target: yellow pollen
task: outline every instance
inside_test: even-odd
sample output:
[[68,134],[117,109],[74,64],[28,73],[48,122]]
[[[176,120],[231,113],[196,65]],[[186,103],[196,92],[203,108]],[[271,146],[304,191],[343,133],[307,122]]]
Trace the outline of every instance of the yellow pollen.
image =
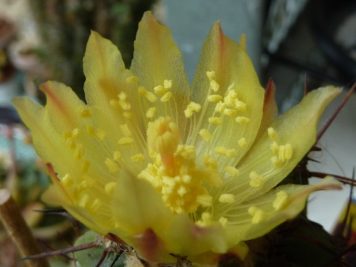
[[275,141],[278,137],[278,135],[274,128],[270,127],[269,127],[267,131],[268,133],[268,135],[270,139]]
[[215,111],[221,113],[223,113],[226,105],[225,104],[224,102],[220,101],[216,104],[215,109]]
[[131,132],[127,124],[121,124],[120,127],[121,131],[124,136],[131,136]]
[[205,166],[211,169],[217,169],[217,161],[215,159],[208,155],[205,155],[204,158],[204,162]]
[[139,154],[136,154],[132,156],[131,155],[131,160],[134,162],[144,161],[145,159],[144,155],[141,153],[137,153]]
[[208,102],[211,102],[216,103],[221,100],[222,100],[222,96],[221,95],[213,94],[212,95],[208,95],[208,99],[207,97]]
[[227,157],[231,157],[235,155],[236,155],[236,150],[234,149],[229,149],[225,147],[221,146],[218,146],[215,148],[215,152],[219,154]]
[[180,186],[177,192],[179,196],[183,196],[187,193],[187,189],[183,186]]
[[80,116],[84,118],[91,117],[91,110],[88,108],[83,108],[80,112]]
[[210,117],[208,120],[209,124],[215,125],[219,125],[222,124],[222,119],[219,117]]
[[215,75],[216,75],[215,71],[206,71],[206,75],[209,80],[215,79]]
[[73,138],[74,138],[78,137],[80,130],[77,128],[75,128],[73,129],[71,134]]
[[291,145],[290,144],[286,144],[285,147],[285,155],[284,155],[286,160],[290,160],[292,158],[293,154],[293,149]]
[[210,80],[210,87],[212,90],[212,91],[216,92],[220,89],[220,85],[214,80]]
[[202,139],[207,142],[211,140],[212,136],[210,132],[206,129],[202,129],[199,131],[199,135],[203,138]]
[[271,159],[271,161],[274,167],[278,167],[277,168],[282,166],[282,163],[277,156],[272,156]]
[[239,116],[235,118],[235,121],[240,124],[244,124],[249,123],[250,119],[247,117],[243,116]]
[[189,160],[194,160],[195,158],[195,147],[191,145],[178,145],[177,149],[175,153],[176,156],[182,156],[184,159]]
[[122,110],[127,111],[131,110],[131,104],[127,103],[129,102],[123,101],[119,101],[119,104],[122,109]]
[[138,89],[140,95],[144,96],[149,102],[153,103],[157,100],[157,96],[152,92],[145,89],[144,87],[140,86]]
[[232,117],[236,115],[237,114],[237,110],[232,109],[228,108],[227,108],[223,110],[224,115],[226,115]]
[[238,141],[238,145],[242,148],[244,148],[247,144],[246,138],[240,138]]
[[190,183],[192,179],[190,175],[183,175],[182,180],[184,183],[189,184]]
[[117,184],[116,182],[110,182],[106,184],[104,190],[105,188],[105,192],[110,195],[111,194],[113,193],[115,188],[116,188]]
[[263,220],[265,216],[264,217],[264,212],[260,209],[254,206],[253,206],[248,209],[248,213],[252,216],[252,224],[257,224],[261,222]]
[[118,95],[119,100],[124,101],[127,99],[127,96],[125,92],[120,92]]
[[200,111],[201,109],[201,105],[197,103],[193,102],[190,102],[187,106],[185,110],[184,111],[185,117],[188,118],[192,117],[193,113],[196,113]]
[[236,100],[235,103],[235,108],[240,111],[246,111],[247,106],[246,103],[243,102],[239,100]]
[[277,154],[279,150],[279,147],[277,143],[275,142],[273,142],[270,147],[273,154]]
[[119,145],[123,145],[132,144],[133,142],[133,138],[129,137],[123,137],[119,139],[118,143]]
[[235,200],[235,196],[232,194],[221,194],[219,198],[219,202],[221,203],[230,204],[234,202]]
[[108,158],[106,158],[105,162],[104,162],[110,173],[114,173],[118,171],[119,169],[119,167],[117,163],[116,163],[112,160]]
[[159,86],[155,86],[153,89],[156,94],[160,96],[164,94],[165,92],[166,94],[167,89],[166,89],[161,85],[157,85]]
[[204,207],[208,207],[212,205],[212,197],[209,195],[199,195],[197,198],[197,202]]
[[240,175],[239,174],[239,173],[238,169],[235,169],[237,168],[232,166],[229,166],[225,167],[225,170],[228,175],[232,177]]
[[278,159],[282,162],[286,161],[285,160],[285,147],[284,145],[280,145],[279,147],[278,154]]
[[164,88],[166,89],[170,89],[172,86],[172,80],[164,80],[163,85]]
[[173,94],[171,93],[173,92],[166,92],[160,99],[161,102],[168,102],[171,98]]
[[210,222],[212,217],[211,213],[207,212],[203,212],[201,216],[202,221],[206,223]]
[[224,217],[220,217],[219,219],[219,223],[224,227],[227,225],[228,221],[228,219]]
[[156,108],[154,107],[150,107],[146,112],[146,116],[148,119],[152,119],[154,116],[156,112]]
[[263,186],[264,182],[265,182],[265,178],[261,175],[257,174],[255,171],[251,171],[253,172],[250,172],[249,176],[250,180],[249,185],[254,188],[259,188],[259,187]]
[[276,195],[276,197],[273,203],[273,208],[278,211],[282,209],[286,203],[288,198],[288,194],[285,191],[281,190],[283,191],[279,191]]

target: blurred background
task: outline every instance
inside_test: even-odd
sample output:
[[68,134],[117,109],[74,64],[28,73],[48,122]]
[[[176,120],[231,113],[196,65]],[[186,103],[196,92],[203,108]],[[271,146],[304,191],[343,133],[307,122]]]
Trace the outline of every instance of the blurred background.
[[[236,41],[245,32],[248,42],[248,51],[259,73],[261,82],[264,86],[270,78],[276,83],[279,109],[283,112],[300,100],[306,89],[312,89],[329,83],[343,87],[346,92],[356,80],[356,2],[352,0],[198,0],[60,0],[0,0],[0,186],[10,189],[27,222],[31,226],[36,237],[42,240],[43,245],[50,248],[52,240],[70,242],[71,226],[64,218],[49,218],[36,210],[45,208],[39,197],[49,182],[41,162],[33,151],[28,134],[11,106],[11,99],[17,95],[28,95],[41,101],[42,97],[38,91],[38,85],[47,80],[59,80],[71,86],[79,96],[83,97],[82,59],[86,42],[91,29],[112,40],[120,49],[127,67],[130,63],[137,25],[144,11],[152,10],[158,18],[172,29],[174,37],[183,53],[188,76],[192,78],[202,44],[213,22],[219,19],[226,34]],[[349,102],[318,144],[322,151],[311,156],[317,161],[309,165],[310,169],[317,172],[326,172],[352,178],[352,171],[356,163],[356,96],[352,95]],[[350,188],[346,185],[342,191],[317,193],[310,198],[308,209],[309,218],[323,225],[328,232],[333,232],[342,211],[348,201]],[[16,251],[0,225],[0,266],[16,266]],[[328,110],[323,122],[329,117],[342,100],[338,99]]]

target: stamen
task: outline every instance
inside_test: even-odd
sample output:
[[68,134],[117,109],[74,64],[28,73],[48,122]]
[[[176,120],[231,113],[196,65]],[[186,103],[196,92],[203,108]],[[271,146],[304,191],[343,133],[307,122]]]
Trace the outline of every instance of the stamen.
[[184,111],[185,117],[188,118],[192,117],[193,113],[196,113],[200,111],[201,109],[201,105],[195,102],[190,102],[187,106],[185,110]]
[[108,158],[106,158],[105,162],[104,162],[110,173],[116,173],[119,169],[119,167],[117,163],[116,163],[112,160]]
[[221,194],[219,198],[219,202],[221,203],[230,204],[234,202],[235,200],[235,196],[232,194]]
[[246,138],[240,138],[238,142],[238,145],[242,148],[246,146],[247,144]]
[[250,172],[249,176],[250,180],[249,185],[254,188],[258,188],[262,186],[265,182],[265,178],[261,175],[257,174],[255,171],[251,171],[253,172]]
[[249,123],[250,119],[247,117],[243,116],[239,116],[235,118],[235,121],[240,124],[245,124]]
[[197,197],[197,202],[203,206],[204,207],[208,207],[212,205],[212,197],[209,195],[201,195]]
[[152,119],[154,116],[156,112],[156,108],[154,107],[150,107],[146,112],[146,117],[150,119]]
[[206,129],[202,129],[199,131],[199,135],[203,138],[202,139],[207,142],[211,140],[212,136],[210,132]]
[[172,86],[172,80],[164,80],[163,85],[164,88],[166,89],[170,89]]
[[225,170],[227,174],[231,177],[238,176],[239,174],[238,168],[237,170],[236,167],[231,166],[227,166],[226,168],[225,166]]
[[111,195],[114,191],[115,187],[116,189],[117,183],[115,182],[110,182],[105,185],[105,190],[107,194]]
[[144,155],[141,153],[137,153],[139,154],[136,154],[132,156],[131,155],[131,160],[134,162],[144,161],[145,159]]
[[134,138],[128,137],[123,137],[119,139],[118,143],[119,145],[123,145],[132,144],[134,140],[132,139]]
[[269,127],[267,131],[268,131],[268,135],[271,140],[276,141],[278,137],[278,135],[274,128],[270,127]]
[[215,152],[219,154],[227,157],[231,157],[236,155],[236,150],[234,149],[229,149],[225,147],[221,146],[217,146],[215,149]]
[[216,103],[221,100],[222,100],[222,96],[221,95],[213,94],[212,95],[208,95],[208,99],[207,97],[208,102],[211,102]]
[[276,195],[276,197],[273,203],[273,208],[278,211],[282,209],[286,203],[288,198],[288,193],[282,190],[283,191],[279,191]]
[[219,125],[222,124],[222,119],[219,117],[210,117],[208,120],[209,124],[215,125]]
[[131,132],[127,124],[121,124],[120,127],[121,131],[124,136],[131,136]]
[[220,217],[219,219],[219,223],[224,227],[227,225],[228,221],[228,219],[224,217]]
[[173,92],[166,92],[160,99],[161,102],[168,102],[171,98],[173,94],[171,93]]

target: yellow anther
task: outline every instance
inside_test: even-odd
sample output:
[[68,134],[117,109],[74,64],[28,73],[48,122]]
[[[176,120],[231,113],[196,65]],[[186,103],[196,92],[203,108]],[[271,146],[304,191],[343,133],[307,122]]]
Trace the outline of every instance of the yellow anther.
[[224,102],[220,101],[216,104],[215,109],[215,111],[221,113],[223,113],[226,106],[226,104]]
[[288,193],[282,190],[283,191],[279,191],[276,195],[276,197],[273,203],[273,208],[278,211],[282,209],[286,203],[288,198]]
[[131,110],[131,104],[127,103],[129,102],[123,101],[119,101],[119,104],[122,109],[122,110],[127,111]]
[[235,103],[235,108],[240,111],[246,111],[247,106],[246,103],[243,102],[239,100],[236,100]]
[[117,183],[115,182],[110,182],[106,184],[104,190],[105,188],[105,192],[110,195],[111,194],[113,193],[117,185]]
[[124,136],[131,136],[132,133],[131,132],[127,124],[121,124],[120,127],[121,131]]
[[124,101],[127,99],[127,94],[124,92],[120,92],[118,95],[119,100]]
[[132,156],[131,155],[131,160],[134,162],[144,161],[145,159],[144,155],[141,153],[137,153],[139,154],[136,154]]
[[73,129],[71,134],[73,138],[79,137],[78,136],[80,132],[81,131],[77,128],[75,128]]
[[220,88],[220,85],[214,80],[210,80],[210,88],[211,88],[213,92],[217,92]]
[[279,145],[275,142],[273,142],[270,147],[273,154],[277,154],[279,150]]
[[166,92],[160,99],[161,102],[168,102],[171,98],[173,94],[171,93],[173,92]]
[[220,217],[219,219],[219,223],[224,227],[227,225],[228,221],[228,219],[224,217]]
[[264,217],[264,213],[261,209],[254,206],[252,206],[248,209],[248,213],[252,216],[252,222],[253,224],[257,224],[261,222],[265,216]]
[[126,82],[129,84],[134,84],[138,83],[138,77],[133,75],[132,76],[128,76],[126,79]]
[[83,208],[85,208],[89,202],[90,198],[89,200],[89,196],[88,194],[84,194],[80,197],[79,202],[79,206]]
[[285,152],[284,150],[285,154],[285,158],[286,160],[290,160],[292,158],[293,154],[293,149],[291,145],[292,144],[286,144],[285,147]]
[[179,196],[184,196],[187,192],[187,191],[186,187],[182,186],[180,186],[177,192]]
[[284,145],[280,145],[278,151],[278,159],[282,162],[286,161],[285,160],[285,147]]
[[201,216],[202,221],[205,222],[210,222],[212,217],[211,213],[207,212],[203,212]]
[[211,140],[212,136],[210,132],[206,129],[202,129],[199,131],[199,135],[203,138],[202,139],[207,142]]
[[189,184],[191,182],[192,178],[190,175],[183,175],[182,178],[183,183]]
[[161,96],[162,95],[168,90],[166,89],[161,85],[157,85],[159,86],[155,86],[153,89],[156,94]]
[[246,147],[247,143],[246,138],[242,137],[244,138],[240,138],[238,141],[238,145],[242,148]]
[[188,118],[192,117],[193,113],[196,113],[200,111],[201,109],[201,105],[195,102],[190,102],[187,106],[185,110],[184,111],[185,117]]
[[268,133],[269,138],[275,141],[278,137],[278,135],[274,128],[270,127],[269,127],[267,131]]
[[230,204],[234,202],[235,200],[235,196],[232,194],[221,194],[219,198],[219,202],[222,203]]
[[263,186],[263,185],[265,182],[265,178],[261,175],[257,174],[255,171],[251,171],[253,172],[250,172],[249,176],[250,180],[249,184],[251,187],[256,188]]
[[190,160],[194,160],[195,158],[195,147],[191,145],[178,145],[177,149],[175,153],[176,156],[180,156],[184,158],[185,159]]
[[156,108],[154,107],[150,107],[146,112],[146,116],[148,119],[152,119],[154,116],[156,112]]
[[208,95],[207,99],[209,103],[210,102],[216,103],[221,100],[222,100],[222,96],[221,95],[213,94],[212,95]]
[[197,197],[197,201],[200,205],[204,207],[208,207],[212,205],[212,197],[210,195],[204,194],[206,195],[200,195]]
[[235,155],[236,155],[236,150],[234,149],[229,149],[225,147],[221,146],[218,146],[215,148],[215,152],[219,154],[227,157],[231,157]]
[[239,172],[237,168],[232,166],[227,166],[226,168],[225,166],[225,171],[228,175],[232,177],[240,175],[239,174]]
[[239,116],[235,118],[235,121],[240,124],[245,124],[249,123],[250,119],[247,117],[243,116]]
[[157,100],[157,96],[152,92],[147,90],[142,86],[141,85],[138,89],[139,94],[145,97],[148,101],[152,103],[156,101]]
[[106,158],[105,162],[104,162],[110,173],[114,173],[118,171],[119,169],[119,165],[115,162],[109,158]]
[[118,143],[119,145],[123,145],[132,144],[134,140],[132,139],[134,138],[128,137],[123,137],[119,139]]
[[210,125],[211,124],[214,125],[218,125],[222,124],[222,118],[220,117],[209,117],[208,121]]
[[215,75],[216,75],[215,71],[206,71],[206,75],[209,80],[215,79]]
[[164,88],[166,89],[170,89],[172,86],[172,80],[164,80],[163,85]]
[[281,167],[282,163],[277,156],[272,156],[271,159],[271,161],[274,167],[279,168],[277,167]]
[[92,117],[91,116],[91,110],[88,108],[83,108],[80,112],[80,116],[84,118]]
[[225,108],[223,111],[224,115],[226,115],[232,117],[236,115],[237,114],[237,110],[232,109],[228,108]]

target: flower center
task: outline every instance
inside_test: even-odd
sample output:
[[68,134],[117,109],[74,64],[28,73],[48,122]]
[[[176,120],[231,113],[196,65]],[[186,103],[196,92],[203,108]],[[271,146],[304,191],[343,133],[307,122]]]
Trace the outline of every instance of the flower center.
[[196,157],[195,146],[181,145],[180,135],[177,126],[170,117],[161,117],[149,123],[147,131],[147,144],[152,160],[143,171],[139,174],[139,177],[147,180],[161,193],[162,199],[165,203],[173,212],[178,213],[186,212],[189,213],[195,212],[199,206],[210,206],[212,202],[212,198],[208,193],[206,189],[206,183],[212,175],[208,170],[200,168],[196,165]]

